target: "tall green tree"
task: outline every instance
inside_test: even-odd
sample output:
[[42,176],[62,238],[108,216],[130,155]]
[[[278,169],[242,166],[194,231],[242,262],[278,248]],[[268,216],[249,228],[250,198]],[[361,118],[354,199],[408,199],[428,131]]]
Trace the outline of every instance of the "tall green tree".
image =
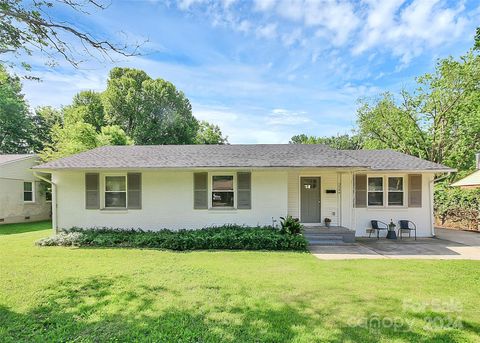
[[63,125],[55,124],[51,131],[51,143],[47,143],[40,155],[44,161],[49,161],[65,157],[104,145],[129,145],[134,143],[119,126],[103,126],[99,133],[92,124],[85,122],[81,112],[77,111],[72,111],[65,116]]
[[96,91],[86,90],[88,91],[83,91],[75,95],[70,109],[76,111],[80,113],[83,120],[87,123],[91,124],[97,131],[101,131],[101,128],[106,125],[105,114],[103,102],[101,93],[95,92]]
[[417,89],[413,92],[402,91],[398,98],[389,93],[385,93],[375,100],[362,100],[358,112],[359,134],[365,138],[365,148],[389,148],[436,162],[453,166],[461,170],[472,168],[474,164],[474,153],[480,150],[480,57],[475,51],[471,51],[457,60],[451,57],[439,60],[433,73],[429,73],[417,78]]
[[480,27],[477,27],[475,36],[474,41],[474,50],[480,50]]
[[221,130],[219,126],[210,123],[206,121],[200,121],[199,126],[195,140],[195,144],[228,144],[228,137],[223,135]]
[[110,124],[119,125],[138,145],[169,144],[194,144],[199,125],[192,113],[191,104],[182,92],[177,90],[173,84],[162,79],[152,79],[143,71],[127,68],[114,68],[110,73],[107,88],[103,95],[106,117]]
[[10,75],[0,63],[0,153],[29,153],[33,152],[33,147],[34,143],[32,137],[34,128],[27,104],[22,93],[22,86],[19,78],[15,76]]
[[340,135],[328,137],[324,137],[308,136],[304,134],[299,134],[301,135],[296,135],[291,138],[289,144],[323,144],[331,147],[335,149],[346,150],[357,150],[362,148],[362,142],[361,137],[355,134],[353,135]]
[[34,147],[36,151],[41,151],[47,144],[52,143],[51,135],[51,131],[55,125],[63,126],[63,116],[61,111],[50,106],[44,106],[36,108],[32,119],[35,129],[33,133]]

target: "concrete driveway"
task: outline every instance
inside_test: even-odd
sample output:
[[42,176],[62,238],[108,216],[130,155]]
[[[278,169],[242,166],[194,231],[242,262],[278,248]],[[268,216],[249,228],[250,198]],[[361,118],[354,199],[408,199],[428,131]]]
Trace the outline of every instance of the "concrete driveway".
[[379,240],[371,238],[357,238],[356,243],[350,244],[330,246],[323,246],[317,245],[309,247],[312,254],[318,258],[327,260],[342,259],[447,259],[459,259],[480,260],[480,234],[470,232],[441,229],[436,229],[437,238],[419,238],[415,241],[413,238],[393,241],[383,238]]

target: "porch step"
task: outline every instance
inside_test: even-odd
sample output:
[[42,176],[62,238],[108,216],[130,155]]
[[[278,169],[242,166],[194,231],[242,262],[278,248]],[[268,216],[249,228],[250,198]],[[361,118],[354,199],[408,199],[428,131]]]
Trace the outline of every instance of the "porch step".
[[343,240],[343,235],[330,234],[322,233],[308,233],[303,236],[308,240],[322,239],[325,240]]
[[326,240],[309,240],[309,247],[311,248],[316,246],[333,245],[345,245],[350,243],[345,243],[343,240],[339,239],[328,239]]
[[355,244],[351,243],[346,243],[342,241],[332,240],[328,240],[324,241],[317,241],[314,243],[309,245],[308,247],[310,251],[314,252],[316,248],[320,248],[323,246],[351,246]]
[[310,245],[339,245],[351,243],[355,243],[355,231],[348,229],[344,227],[325,227],[319,226],[317,227],[308,227],[304,228],[304,237],[306,238]]

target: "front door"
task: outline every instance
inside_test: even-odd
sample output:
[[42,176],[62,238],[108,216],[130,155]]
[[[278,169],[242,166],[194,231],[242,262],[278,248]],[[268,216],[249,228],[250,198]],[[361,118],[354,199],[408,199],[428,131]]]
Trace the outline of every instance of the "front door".
[[300,218],[303,223],[320,223],[320,177],[302,177],[301,180],[301,218]]

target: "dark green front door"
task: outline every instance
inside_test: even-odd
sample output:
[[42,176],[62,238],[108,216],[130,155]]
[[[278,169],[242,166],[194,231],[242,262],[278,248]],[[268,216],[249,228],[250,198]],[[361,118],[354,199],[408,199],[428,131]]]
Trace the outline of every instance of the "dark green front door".
[[320,177],[302,177],[301,180],[301,222],[306,223],[320,223]]

